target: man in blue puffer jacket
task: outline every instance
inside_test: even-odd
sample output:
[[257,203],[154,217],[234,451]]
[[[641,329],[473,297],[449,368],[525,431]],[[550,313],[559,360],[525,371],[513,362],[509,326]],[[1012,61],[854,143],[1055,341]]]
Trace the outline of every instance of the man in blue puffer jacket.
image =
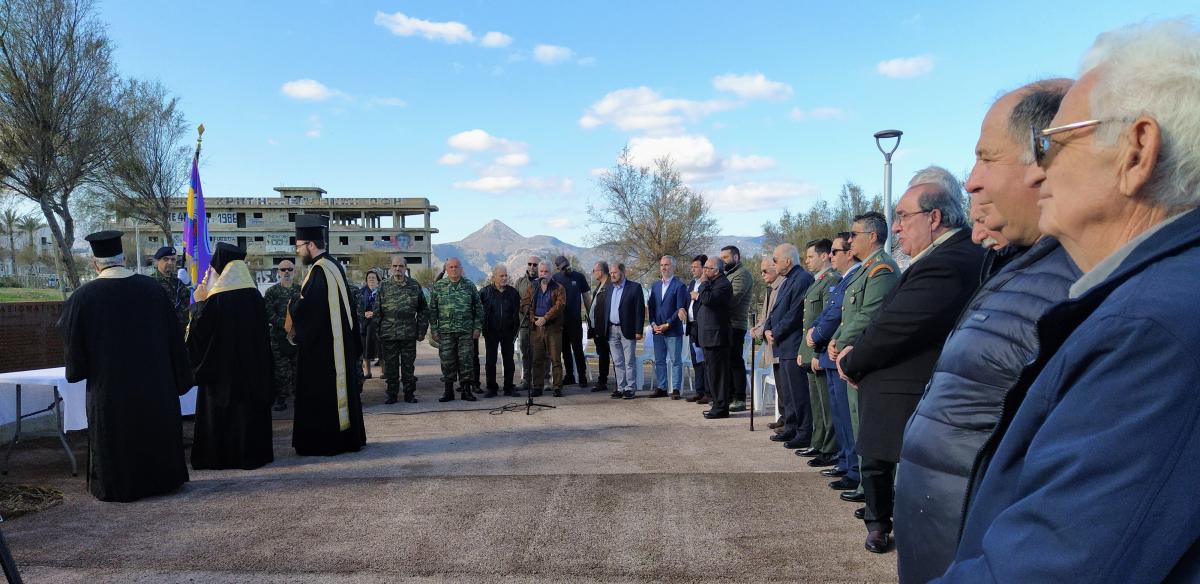
[[1200,475],[1200,400],[1196,396],[1200,371],[1200,313],[1196,309],[1196,286],[1200,265],[1200,136],[1196,128],[1200,109],[1200,30],[1187,20],[1137,25],[1101,34],[1084,60],[1083,73],[1064,98],[1051,127],[1035,134],[1037,167],[1030,167],[1025,181],[1040,186],[1040,229],[1056,238],[1084,273],[1068,292],[1069,300],[1053,307],[1037,324],[1039,347],[1036,360],[1025,368],[1003,406],[997,432],[984,446],[972,475],[966,518],[956,557],[939,582],[1200,582],[1200,498],[1195,497]]
[[1011,244],[1004,252],[1021,254],[985,282],[966,307],[944,347],[925,392],[905,431],[896,483],[895,525],[901,582],[925,582],[943,573],[953,558],[960,531],[970,472],[978,453],[996,427],[1002,402],[1023,368],[1037,352],[1034,324],[1053,304],[1066,298],[1067,289],[1080,273],[1056,240],[1043,237],[1038,229],[1038,189],[1021,185],[1027,166],[1032,163],[1028,136],[1031,125],[1042,129],[1051,121],[1070,83],[1066,79],[1029,84],[998,99],[985,116],[977,146],[977,161],[966,183],[967,190],[986,212],[985,227],[999,231]]

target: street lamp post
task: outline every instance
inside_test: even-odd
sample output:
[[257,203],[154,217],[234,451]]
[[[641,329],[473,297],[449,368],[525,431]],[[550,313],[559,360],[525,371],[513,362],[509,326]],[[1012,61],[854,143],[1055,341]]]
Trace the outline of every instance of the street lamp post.
[[[874,136],[878,148],[885,158],[884,171],[884,211],[888,226],[888,237],[884,244],[884,249],[891,254],[890,240],[893,217],[892,192],[892,169],[891,158],[899,145],[903,131],[893,129],[876,132]],[[884,148],[882,140],[896,139],[889,150]]]

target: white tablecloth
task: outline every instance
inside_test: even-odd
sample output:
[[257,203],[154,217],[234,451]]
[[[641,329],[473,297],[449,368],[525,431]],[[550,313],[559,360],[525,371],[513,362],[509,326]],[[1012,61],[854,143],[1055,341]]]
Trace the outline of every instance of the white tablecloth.
[[[12,393],[16,384],[22,385],[22,414],[27,414],[47,408],[53,401],[52,387],[57,385],[62,398],[63,429],[67,431],[87,429],[88,425],[86,409],[86,380],[76,383],[67,383],[65,376],[65,367],[54,368],[20,372],[0,373],[0,424],[14,422],[16,418],[15,403]],[[193,387],[188,393],[180,397],[181,410],[183,415],[195,414],[197,388]]]

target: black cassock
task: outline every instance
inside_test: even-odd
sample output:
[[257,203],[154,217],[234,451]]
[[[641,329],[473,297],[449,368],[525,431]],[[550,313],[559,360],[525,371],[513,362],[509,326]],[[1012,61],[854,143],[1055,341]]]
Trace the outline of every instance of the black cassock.
[[[361,385],[355,372],[360,366],[361,338],[356,329],[352,329],[348,318],[354,318],[354,312],[347,314],[343,305],[341,323],[347,382],[347,397],[350,426],[345,431],[340,428],[328,289],[337,283],[327,282],[323,268],[314,264],[309,267],[312,273],[302,289],[300,297],[293,301],[290,308],[298,349],[294,406],[293,446],[299,455],[332,455],[360,450],[366,441],[360,396]],[[319,257],[329,258],[335,265],[341,278],[346,280],[338,262],[326,253]],[[351,301],[351,312],[355,306]]]
[[273,461],[271,405],[272,401],[273,361],[267,330],[267,319],[264,299],[256,289],[247,288],[221,292],[191,306],[192,316],[187,339],[187,347],[199,389],[191,460],[193,469],[253,469]]
[[189,479],[184,454],[179,397],[192,387],[192,378],[178,317],[161,285],[146,276],[109,277],[119,273],[129,274],[124,268],[110,268],[99,278],[80,287],[66,302],[58,327],[65,341],[66,377],[71,383],[87,379],[86,405],[89,431],[88,488],[99,500],[126,502],[173,491]]

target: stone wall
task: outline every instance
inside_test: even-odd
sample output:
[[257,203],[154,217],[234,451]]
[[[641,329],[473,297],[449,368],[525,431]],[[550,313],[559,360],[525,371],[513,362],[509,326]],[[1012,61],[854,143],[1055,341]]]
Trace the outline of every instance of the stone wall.
[[48,302],[0,303],[0,373],[64,366],[63,342],[55,326],[61,314],[64,303],[60,301]]

